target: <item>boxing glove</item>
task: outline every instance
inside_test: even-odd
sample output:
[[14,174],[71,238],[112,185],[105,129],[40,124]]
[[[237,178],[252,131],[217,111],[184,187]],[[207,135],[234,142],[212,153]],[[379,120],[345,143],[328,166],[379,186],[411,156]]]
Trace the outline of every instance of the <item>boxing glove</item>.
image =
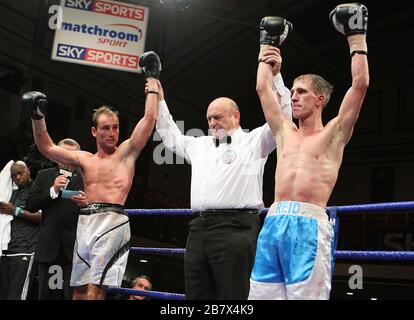
[[277,47],[280,47],[284,41],[287,37],[289,32],[293,29],[292,23],[281,17],[276,17],[268,16],[270,17],[265,17],[261,20],[260,27],[260,45],[269,45]]
[[367,7],[362,4],[358,3],[349,3],[347,4],[342,4],[335,7],[331,12],[329,16],[336,30],[348,37],[348,36],[358,34],[367,34],[368,15],[368,11]]
[[34,120],[39,120],[43,118],[45,116],[46,112],[46,108],[48,104],[46,97],[43,93],[35,91],[31,91],[23,94],[22,98],[22,102],[23,106],[31,110],[31,118]]
[[152,78],[159,79],[160,74],[161,70],[161,63],[159,58],[157,54],[153,51],[149,51],[142,54],[139,58],[139,66],[142,68],[146,78]]

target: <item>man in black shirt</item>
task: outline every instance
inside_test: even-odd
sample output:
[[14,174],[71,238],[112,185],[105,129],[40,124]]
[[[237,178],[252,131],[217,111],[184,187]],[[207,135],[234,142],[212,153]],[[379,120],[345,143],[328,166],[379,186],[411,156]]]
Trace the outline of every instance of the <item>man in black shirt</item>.
[[7,250],[2,252],[0,263],[0,300],[25,300],[28,292],[30,280],[30,274],[33,262],[34,254],[37,238],[38,228],[41,218],[40,212],[32,213],[26,210],[26,202],[32,183],[29,169],[25,163],[21,161],[15,161],[11,167],[11,177],[19,189],[13,191],[10,202],[0,202],[0,213],[3,214],[13,215],[13,220],[11,222],[11,235]]

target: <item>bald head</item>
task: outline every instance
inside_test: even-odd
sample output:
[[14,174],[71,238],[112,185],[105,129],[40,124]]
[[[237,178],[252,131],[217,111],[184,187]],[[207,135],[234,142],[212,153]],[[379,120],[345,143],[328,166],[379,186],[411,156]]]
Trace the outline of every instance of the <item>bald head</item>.
[[209,109],[212,107],[219,108],[219,109],[231,111],[236,112],[240,112],[240,111],[237,105],[234,100],[231,99],[226,97],[221,97],[216,99],[211,102],[208,108]]
[[11,171],[11,177],[12,179],[16,184],[19,188],[26,186],[31,180],[30,173],[30,171],[25,162],[21,161],[15,161],[12,165],[10,169]]
[[236,130],[240,125],[240,112],[238,107],[236,103],[232,99],[225,97],[220,97],[211,102],[207,110],[207,119],[211,133],[215,136],[219,138],[228,134],[232,131]]
[[74,150],[79,150],[81,149],[79,144],[74,140],[69,138],[66,138],[58,142],[58,146],[62,146],[64,145],[68,146],[72,146]]
[[[66,138],[60,141],[59,140],[58,146],[59,146],[69,151],[78,151],[81,149],[79,144],[74,140],[69,138]],[[59,168],[71,171],[72,173],[76,168],[76,167],[72,165],[65,165],[59,162],[57,162]]]
[[23,161],[19,160],[15,161],[14,162],[12,165],[11,170],[14,166],[16,168],[20,168],[25,169],[23,168],[28,168],[27,164]]

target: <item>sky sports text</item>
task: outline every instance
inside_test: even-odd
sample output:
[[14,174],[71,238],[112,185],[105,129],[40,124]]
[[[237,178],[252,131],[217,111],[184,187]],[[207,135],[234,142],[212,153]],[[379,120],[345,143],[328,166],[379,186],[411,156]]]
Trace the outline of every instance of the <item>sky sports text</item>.
[[57,52],[57,56],[59,57],[96,63],[119,66],[120,67],[135,69],[138,69],[138,57],[131,55],[118,53],[109,51],[83,47],[69,45],[63,44],[58,44]]
[[[145,9],[133,7],[121,4],[115,4],[103,1],[81,0],[66,0],[65,7],[84,10],[104,14],[126,18],[134,20],[143,21],[145,17]],[[58,5],[53,5],[48,8],[48,13],[52,15],[49,20],[48,23],[49,28],[53,30],[62,29],[63,15],[63,8]]]
[[99,13],[104,14],[116,16],[140,21],[144,20],[145,16],[145,9],[121,3],[116,3],[107,1],[97,0],[66,0],[64,6],[68,8],[90,11]]

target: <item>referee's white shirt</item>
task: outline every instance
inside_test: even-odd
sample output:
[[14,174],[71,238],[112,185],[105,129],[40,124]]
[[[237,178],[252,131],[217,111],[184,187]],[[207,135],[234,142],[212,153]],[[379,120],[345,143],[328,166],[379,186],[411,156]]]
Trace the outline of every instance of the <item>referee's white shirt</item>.
[[[265,163],[269,154],[275,149],[276,144],[270,128],[267,123],[249,132],[243,131],[240,127],[231,134],[231,144],[221,143],[217,146],[212,136],[204,136],[200,137],[186,136],[182,133],[172,118],[165,101],[160,101],[159,110],[156,126],[157,131],[161,137],[166,148],[187,160],[191,165],[192,170],[191,187],[191,210],[200,211],[208,209],[234,209],[249,208],[261,210],[264,206],[262,196],[263,174]],[[290,91],[284,87],[282,78],[279,74],[273,79],[274,87],[281,98],[283,112],[287,118],[291,119]]]

